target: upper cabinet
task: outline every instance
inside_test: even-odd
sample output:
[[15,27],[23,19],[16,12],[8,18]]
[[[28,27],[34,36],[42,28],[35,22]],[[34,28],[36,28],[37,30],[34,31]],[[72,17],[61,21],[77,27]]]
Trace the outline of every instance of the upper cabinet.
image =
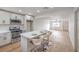
[[26,15],[25,18],[27,20],[33,20],[33,17],[28,15]]
[[24,16],[22,15],[11,13],[3,11],[0,11],[0,24],[4,24],[2,25],[7,24],[11,24],[11,20],[16,21],[20,21],[20,24],[23,25],[24,23]]
[[10,22],[9,13],[2,11],[0,11],[0,24],[10,24]]
[[[14,24],[20,24],[22,25],[24,21],[24,16],[16,14],[10,14],[10,22],[11,20],[14,21]],[[20,23],[19,22],[20,20]]]
[[21,23],[23,26],[24,22],[24,16],[20,15],[18,15],[18,19],[21,20]]

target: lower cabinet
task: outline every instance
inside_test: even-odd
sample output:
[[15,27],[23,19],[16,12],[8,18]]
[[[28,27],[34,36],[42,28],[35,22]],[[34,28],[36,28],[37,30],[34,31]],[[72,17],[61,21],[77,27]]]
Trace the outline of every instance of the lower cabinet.
[[0,46],[6,45],[7,44],[11,42],[11,33],[7,32],[9,33],[1,33],[0,36]]

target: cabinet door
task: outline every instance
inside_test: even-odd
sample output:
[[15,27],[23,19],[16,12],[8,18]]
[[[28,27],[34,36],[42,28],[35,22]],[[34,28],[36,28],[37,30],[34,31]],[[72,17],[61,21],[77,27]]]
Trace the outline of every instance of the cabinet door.
[[[0,34],[0,42],[3,40],[3,36],[4,35]],[[2,43],[0,43],[0,44],[1,44]]]
[[2,34],[0,34],[0,46],[4,45],[4,35]]
[[11,34],[9,33],[2,33],[0,36],[0,46],[6,45],[7,44],[11,42]]
[[21,20],[21,24],[25,23],[24,22],[24,19],[22,15],[18,15],[18,19]]
[[0,11],[0,24],[10,24],[10,22],[9,13],[2,11]]
[[4,38],[3,39],[5,43],[6,44],[7,44],[11,42],[11,35],[8,31],[8,33],[4,33]]

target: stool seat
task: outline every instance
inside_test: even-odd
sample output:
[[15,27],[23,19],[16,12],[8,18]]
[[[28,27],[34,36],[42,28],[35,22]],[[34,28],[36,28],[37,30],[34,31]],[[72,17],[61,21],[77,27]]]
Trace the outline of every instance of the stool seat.
[[36,45],[40,45],[41,44],[41,40],[39,39],[32,39],[33,44]]

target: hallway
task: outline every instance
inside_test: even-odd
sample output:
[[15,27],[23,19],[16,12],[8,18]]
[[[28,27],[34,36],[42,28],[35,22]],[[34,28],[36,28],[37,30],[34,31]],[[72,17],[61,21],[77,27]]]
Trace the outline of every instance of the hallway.
[[53,35],[52,33],[52,37],[53,45],[49,47],[49,52],[52,52],[50,51],[55,52],[70,52],[74,51],[73,48],[71,41],[70,41],[68,32],[64,31],[52,31]]

